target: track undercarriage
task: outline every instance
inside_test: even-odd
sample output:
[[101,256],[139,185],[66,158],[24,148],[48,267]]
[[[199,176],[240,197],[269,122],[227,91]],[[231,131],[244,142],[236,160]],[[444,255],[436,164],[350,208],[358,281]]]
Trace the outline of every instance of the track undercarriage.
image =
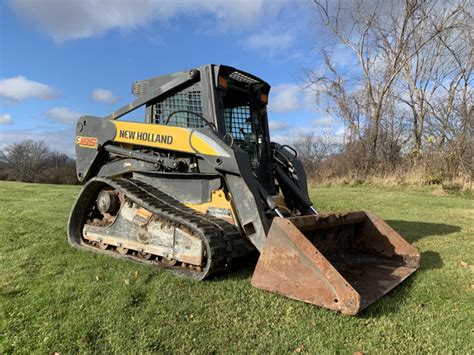
[[225,271],[230,265],[232,258],[245,251],[241,237],[236,227],[216,217],[198,212],[186,206],[154,187],[136,179],[126,179],[94,178],[84,187],[71,213],[69,228],[69,240],[72,245],[119,257],[124,257],[170,269],[175,273],[185,277],[201,280],[215,273]]

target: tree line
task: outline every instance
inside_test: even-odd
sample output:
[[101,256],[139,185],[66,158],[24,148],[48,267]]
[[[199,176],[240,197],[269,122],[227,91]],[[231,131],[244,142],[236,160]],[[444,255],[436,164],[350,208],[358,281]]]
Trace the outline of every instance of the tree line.
[[53,150],[42,140],[32,140],[30,139],[8,145],[0,155],[0,180],[8,180],[38,183],[71,184],[76,184],[77,182],[75,167],[75,160],[71,158],[67,155]]
[[[354,0],[326,2],[315,0],[314,7],[321,32],[320,49],[323,59],[323,64],[305,70],[305,83],[314,93],[319,106],[343,123],[345,130],[343,142],[337,146],[321,137],[307,134],[295,141],[309,168],[317,171],[322,162],[326,161],[326,169],[338,165],[334,175],[356,177],[363,180],[374,174],[385,175],[416,169],[422,170],[429,181],[452,179],[462,176],[472,178],[473,158],[473,68],[474,60],[472,3],[466,0],[445,1],[427,0],[384,1],[380,0]],[[341,66],[341,53],[353,59],[354,67]]]

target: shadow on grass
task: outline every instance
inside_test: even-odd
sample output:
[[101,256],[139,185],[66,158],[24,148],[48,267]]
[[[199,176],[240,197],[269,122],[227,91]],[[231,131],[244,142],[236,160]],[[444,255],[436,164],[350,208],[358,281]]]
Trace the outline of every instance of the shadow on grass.
[[385,221],[393,228],[405,239],[411,243],[423,238],[436,235],[446,235],[458,232],[462,229],[458,226],[439,223],[416,222],[412,221],[390,220]]
[[250,280],[258,260],[259,254],[255,251],[243,257],[232,260],[232,263],[229,269],[224,272],[226,273],[215,275],[212,279],[213,281],[236,280]]
[[442,268],[444,264],[440,255],[440,254],[434,251],[426,251],[421,253],[421,258],[420,267],[417,271],[425,271],[433,269],[438,269]]

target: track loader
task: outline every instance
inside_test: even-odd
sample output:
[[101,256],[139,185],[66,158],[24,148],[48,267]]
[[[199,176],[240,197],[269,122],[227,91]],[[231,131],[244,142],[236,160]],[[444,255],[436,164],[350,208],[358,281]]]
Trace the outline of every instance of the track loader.
[[[270,85],[255,76],[229,66],[207,65],[192,70],[134,82],[132,88],[135,100],[104,117],[83,116],[78,120],[76,130],[76,164],[78,180],[85,183],[71,211],[68,227],[68,236],[70,244],[81,248],[164,267],[181,276],[201,280],[226,271],[234,259],[244,257],[256,249],[260,254],[251,282],[255,287],[353,316],[394,288],[418,268],[420,259],[419,252],[388,225],[369,211],[319,214],[309,199],[305,172],[294,148],[270,141],[267,112]],[[144,119],[138,120],[134,113],[144,111]]]

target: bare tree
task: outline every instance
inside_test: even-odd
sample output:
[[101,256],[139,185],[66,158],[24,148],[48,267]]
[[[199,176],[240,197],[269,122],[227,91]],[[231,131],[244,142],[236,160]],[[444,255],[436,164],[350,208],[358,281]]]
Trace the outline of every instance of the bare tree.
[[76,172],[74,159],[63,153],[53,151],[41,140],[36,141],[30,139],[8,145],[3,151],[0,151],[0,180],[10,180],[39,183],[70,184],[77,184]]
[[430,103],[430,112],[427,131],[433,144],[437,144],[438,151],[444,153],[448,174],[452,175],[457,173],[472,174],[473,154],[472,149],[473,143],[474,113],[474,90],[473,86],[474,46],[472,35],[474,31],[474,23],[471,13],[466,10],[462,14],[463,18],[462,25],[449,36],[440,37],[440,41],[447,54],[445,60],[449,65],[450,70],[446,76],[439,80],[440,90]]
[[338,151],[338,145],[335,143],[333,138],[326,134],[318,135],[314,132],[306,132],[298,135],[292,140],[292,144],[298,153],[299,158],[301,159],[307,173],[309,175],[313,177],[318,177],[324,163],[327,158]]
[[[472,19],[467,0],[462,0],[446,3],[440,0],[425,1],[421,0],[390,1],[372,0],[359,0],[328,2],[314,0],[319,20],[328,35],[325,42],[332,44],[321,46],[324,62],[322,67],[310,69],[306,72],[309,85],[315,92],[321,106],[344,122],[348,132],[347,147],[353,154],[357,154],[358,168],[366,173],[385,165],[380,162],[388,162],[393,168],[399,163],[407,143],[412,142],[411,156],[420,157],[424,140],[434,121],[443,127],[443,133],[457,120],[455,136],[466,137],[472,120],[472,85],[470,81],[472,69]],[[344,48],[352,54],[357,66],[348,70],[339,64],[334,55],[334,48]],[[441,110],[440,97],[449,96],[454,104]],[[451,115],[455,110],[459,111],[455,120]],[[465,137],[460,145],[465,146]],[[465,48],[459,48],[462,42]]]
[[[449,82],[456,81],[466,73],[466,63],[472,62],[472,46],[466,46],[464,40],[468,32],[466,30],[469,26],[469,14],[466,10],[464,0],[454,4],[447,3],[443,4],[433,2],[437,9],[422,7],[419,15],[426,17],[429,21],[425,24],[439,33],[434,39],[426,43],[426,32],[423,28],[414,33],[409,44],[409,52],[417,51],[411,60],[407,61],[402,71],[401,82],[405,96],[397,99],[409,106],[412,118],[412,136],[414,143],[413,155],[418,158],[421,153],[423,141],[426,131],[426,122],[433,113],[433,105],[440,91],[445,91],[445,85]],[[461,65],[460,56],[464,61]],[[424,42],[424,47],[418,50]]]
[[12,179],[27,182],[39,182],[42,171],[46,165],[46,159],[50,156],[50,151],[44,141],[25,140],[19,143],[15,143],[7,147],[4,152],[5,158],[9,165],[12,172]]

